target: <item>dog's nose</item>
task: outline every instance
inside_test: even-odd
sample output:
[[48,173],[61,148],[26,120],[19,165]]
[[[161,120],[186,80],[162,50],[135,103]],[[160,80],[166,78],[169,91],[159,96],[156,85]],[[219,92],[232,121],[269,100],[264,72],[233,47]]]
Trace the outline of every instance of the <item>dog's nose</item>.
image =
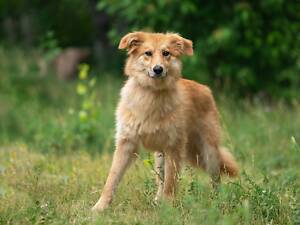
[[159,65],[155,65],[153,69],[154,73],[157,75],[161,75],[163,71],[163,67]]

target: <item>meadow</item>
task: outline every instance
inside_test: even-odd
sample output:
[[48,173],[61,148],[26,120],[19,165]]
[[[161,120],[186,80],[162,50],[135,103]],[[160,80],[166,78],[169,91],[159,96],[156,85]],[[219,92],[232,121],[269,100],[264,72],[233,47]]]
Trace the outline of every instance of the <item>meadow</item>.
[[114,113],[120,89],[125,78],[96,69],[89,71],[87,67],[81,68],[80,78],[72,81],[59,81],[51,73],[46,76],[40,76],[36,65],[29,56],[35,53],[26,53],[17,49],[7,50],[0,48],[0,218],[0,224],[145,224],[229,224],[300,224],[300,101],[295,99],[288,103],[279,101],[273,102],[263,102],[259,100],[235,99],[223,93],[215,92],[223,129],[223,143],[234,153],[241,168],[240,176],[235,179],[224,178],[218,191],[212,190],[208,177],[201,171],[186,166],[181,173],[178,194],[173,203],[163,202],[158,205],[152,204],[156,189],[152,165],[153,157],[142,149],[136,161],[131,167],[120,184],[111,208],[100,214],[93,214],[90,209],[98,198],[105,181],[111,161],[114,144]]

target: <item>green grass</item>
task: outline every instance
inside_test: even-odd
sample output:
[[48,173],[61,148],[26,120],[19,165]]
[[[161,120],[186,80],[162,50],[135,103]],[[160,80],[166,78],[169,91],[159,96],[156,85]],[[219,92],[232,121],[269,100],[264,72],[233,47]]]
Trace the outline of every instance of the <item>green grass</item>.
[[[96,124],[93,120],[81,121],[78,116],[83,99],[75,93],[77,81],[63,82],[47,77],[38,77],[35,65],[17,50],[7,52],[0,49],[0,111],[0,224],[176,224],[300,224],[300,132],[300,103],[295,100],[292,104],[278,103],[270,105],[240,100],[236,101],[218,94],[218,104],[222,119],[224,144],[229,147],[236,157],[241,168],[240,178],[232,180],[225,178],[218,192],[212,191],[207,175],[201,171],[188,167],[183,170],[180,178],[178,194],[173,204],[164,202],[156,207],[152,201],[156,192],[152,167],[142,161],[151,156],[143,150],[120,184],[111,208],[99,215],[92,214],[90,209],[99,196],[105,181],[111,161],[111,155],[114,145],[114,113],[122,81],[111,75],[91,72],[99,75],[95,91],[100,106],[94,106],[98,114]],[[6,54],[12,54],[14,60],[8,60]]]

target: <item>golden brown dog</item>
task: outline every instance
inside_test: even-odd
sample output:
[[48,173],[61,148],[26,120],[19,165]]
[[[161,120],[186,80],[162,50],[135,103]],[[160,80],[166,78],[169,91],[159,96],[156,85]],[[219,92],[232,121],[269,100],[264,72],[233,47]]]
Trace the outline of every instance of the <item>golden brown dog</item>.
[[120,40],[119,49],[128,49],[128,58],[125,68],[125,74],[129,77],[121,92],[121,96],[116,115],[117,122],[116,147],[111,168],[105,185],[100,198],[93,208],[94,211],[101,211],[109,206],[112,200],[114,192],[124,173],[132,161],[139,148],[140,144],[155,153],[155,166],[157,174],[158,190],[156,196],[156,201],[162,197],[171,198],[175,193],[177,176],[183,161],[187,161],[194,166],[203,168],[211,177],[214,185],[220,181],[220,174],[224,173],[233,176],[237,175],[238,168],[231,154],[220,146],[220,128],[217,109],[213,97],[209,88],[195,82],[181,78],[181,65],[180,56],[185,55],[193,55],[192,41],[185,39],[175,33],[157,33],[135,32],[126,35]]

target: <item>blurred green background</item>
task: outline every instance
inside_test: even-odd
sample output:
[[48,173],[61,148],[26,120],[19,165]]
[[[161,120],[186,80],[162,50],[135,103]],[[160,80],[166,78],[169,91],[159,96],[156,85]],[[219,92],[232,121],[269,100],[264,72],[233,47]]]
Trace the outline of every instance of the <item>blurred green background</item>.
[[58,0],[54,1],[24,0],[1,0],[0,5],[0,38],[2,45],[16,45],[28,48],[41,48],[48,51],[52,51],[52,56],[56,54],[58,49],[64,49],[68,47],[87,47],[91,53],[89,59],[92,64],[106,70],[113,69],[117,71],[116,77],[121,73],[120,67],[124,57],[115,50],[120,37],[128,32],[136,30],[143,30],[161,32],[171,31],[180,33],[185,37],[193,40],[195,48],[195,55],[189,59],[184,59],[184,73],[188,77],[208,84],[219,90],[224,90],[238,96],[246,97],[256,95],[267,98],[272,97],[289,99],[298,97],[298,90],[300,86],[300,8],[299,1],[276,0],[240,1],[165,0],[146,1],[142,0],[133,1],[129,0],[120,1],[114,0]]
[[[144,0],[0,0],[0,224],[181,224],[300,224],[300,40],[300,0],[239,0],[235,1],[173,0],[148,1]],[[164,32],[177,32],[194,42],[194,57],[182,57],[184,77],[209,85],[213,90],[220,113],[222,129],[222,143],[230,149],[240,166],[241,174],[236,180],[224,179],[219,192],[212,191],[207,176],[188,167],[184,169],[180,179],[179,192],[174,204],[155,206],[152,201],[156,192],[152,156],[144,150],[140,152],[136,161],[121,184],[112,208],[99,217],[92,216],[90,209],[99,195],[107,175],[114,146],[115,123],[114,116],[120,90],[126,78],[122,73],[126,53],[117,49],[119,40],[124,34],[137,30]]]

